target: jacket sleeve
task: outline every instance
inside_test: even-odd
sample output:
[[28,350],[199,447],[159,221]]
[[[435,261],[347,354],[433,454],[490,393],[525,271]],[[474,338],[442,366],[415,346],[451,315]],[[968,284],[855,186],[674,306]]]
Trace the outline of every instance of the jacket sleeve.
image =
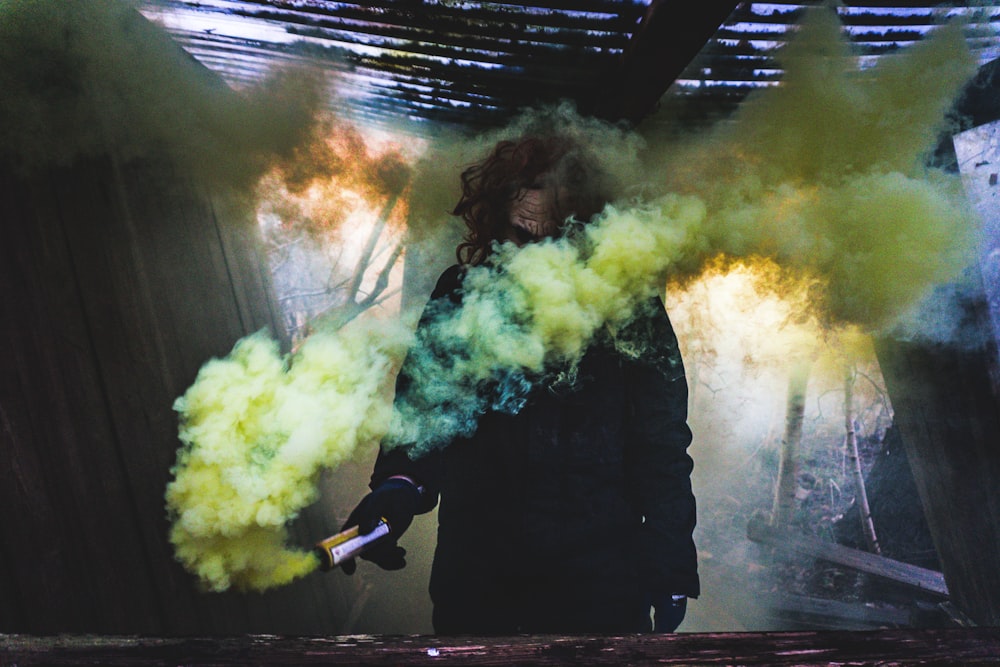
[[628,357],[625,361],[626,397],[630,406],[625,456],[630,487],[636,504],[644,519],[641,531],[640,566],[652,594],[682,594],[696,598],[700,591],[693,532],[696,521],[696,506],[690,478],[694,463],[686,451],[693,437],[687,423],[688,389],[677,340],[661,300],[655,297],[642,308],[627,332]]
[[[417,459],[411,459],[404,446],[391,448],[380,447],[369,485],[373,489],[390,477],[401,475],[410,478],[422,488],[421,502],[418,508],[418,514],[432,510],[437,503],[440,489],[442,468],[441,449],[437,447]],[[453,266],[444,272],[439,279],[428,303],[425,307],[418,324],[418,338],[421,331],[426,329],[431,319],[445,307],[459,307],[461,300],[460,290],[462,279],[460,266]],[[396,400],[408,390],[411,382],[408,360],[405,360],[396,379]]]

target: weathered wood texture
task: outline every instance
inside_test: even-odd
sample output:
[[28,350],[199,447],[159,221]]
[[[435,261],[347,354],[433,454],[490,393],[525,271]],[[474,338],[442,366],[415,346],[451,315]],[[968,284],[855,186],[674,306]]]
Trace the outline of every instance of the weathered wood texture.
[[[990,367],[996,363],[996,348],[991,335],[979,336],[988,342],[976,347],[945,346],[882,340],[877,343],[877,353],[915,480],[953,602],[979,625],[1000,625],[1000,483],[1000,407],[997,390],[991,378]],[[988,325],[974,306],[969,325],[981,329]]]
[[[196,592],[193,579],[174,562],[162,496],[178,445],[172,402],[191,384],[202,362],[227,352],[242,335],[277,323],[267,272],[257,251],[259,236],[251,217],[214,201],[165,161],[151,160],[123,164],[107,156],[25,177],[0,172],[0,355],[0,561],[0,631],[39,633],[78,632],[206,635],[251,632],[329,633],[345,612],[330,607],[344,601],[325,589],[332,581],[314,581],[267,596],[207,595]],[[311,540],[333,526],[304,526]]]
[[124,637],[65,637],[46,638],[0,635],[0,665],[101,665],[108,667],[119,665],[404,665],[408,666],[454,664],[487,666],[652,665],[946,665],[995,664],[1000,653],[1000,628],[974,628],[970,629],[845,632],[735,633],[609,636],[525,636],[478,638],[457,638],[418,636],[351,636],[305,639],[268,636],[250,636],[221,639],[172,639]]
[[926,593],[947,597],[949,593],[945,580],[941,573],[819,539],[805,535],[800,535],[788,530],[770,526],[762,517],[754,517],[748,523],[748,538],[753,541],[777,548],[809,556],[875,575]]
[[802,630],[869,630],[891,628],[919,627],[916,615],[909,610],[886,606],[875,607],[859,602],[847,602],[778,592],[761,594],[761,599],[765,604],[770,615],[778,622],[783,624],[775,627],[787,627]]

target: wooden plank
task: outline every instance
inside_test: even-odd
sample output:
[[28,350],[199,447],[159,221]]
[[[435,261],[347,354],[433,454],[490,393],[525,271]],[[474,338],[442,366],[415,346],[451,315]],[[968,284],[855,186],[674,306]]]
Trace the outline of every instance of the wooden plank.
[[[114,447],[128,478],[131,511],[134,515],[134,533],[141,541],[146,572],[153,589],[145,603],[160,616],[157,622],[164,632],[239,631],[241,614],[238,605],[221,614],[211,612],[173,558],[173,552],[166,539],[168,529],[162,496],[177,446],[175,415],[171,408],[184,370],[177,347],[170,348],[162,333],[170,328],[159,316],[159,306],[176,292],[188,293],[186,281],[163,282],[155,271],[158,235],[149,230],[158,229],[167,233],[179,218],[199,220],[176,177],[164,163],[134,162],[124,166],[112,158],[104,176],[116,207],[103,223],[98,247],[92,250],[105,254],[114,268],[103,290],[107,297],[91,307],[101,313],[92,324],[96,355],[106,379],[108,407],[115,431]],[[220,318],[229,312],[219,304]],[[189,242],[200,245],[204,239],[197,237]]]
[[[900,431],[928,523],[954,603],[980,625],[1000,625],[1000,573],[995,565],[1000,561],[1000,400],[989,371],[998,361],[994,343],[978,347],[954,346],[886,340],[876,340],[876,351]],[[985,304],[972,305],[965,325],[980,328],[980,341],[987,326]]]
[[65,169],[30,181],[10,179],[8,196],[17,202],[17,216],[4,219],[4,241],[17,247],[13,268],[20,278],[5,276],[4,295],[14,301],[5,318],[11,349],[11,374],[3,374],[4,394],[20,398],[8,414],[15,424],[8,443],[17,466],[18,483],[6,492],[16,496],[7,507],[31,508],[21,516],[5,513],[3,521],[25,541],[17,541],[15,571],[3,574],[15,580],[31,627],[55,629],[73,627],[98,631],[141,629],[144,609],[129,602],[149,590],[146,577],[134,566],[142,560],[132,525],[120,510],[129,505],[122,472],[113,450],[103,445],[112,439],[100,376],[92,356],[92,346],[76,279],[82,267],[71,259],[74,249],[67,239],[68,229],[87,229],[93,221],[103,219],[108,207],[87,169],[68,178]]
[[6,295],[0,306],[0,340],[12,353],[0,357],[0,455],[12,465],[0,466],[0,539],[3,543],[0,631],[234,634],[248,631],[323,634],[347,616],[342,599],[325,595],[334,580],[304,582],[268,595],[200,594],[195,579],[174,561],[162,497],[178,445],[172,404],[207,358],[227,353],[237,338],[273,320],[273,300],[265,295],[266,270],[254,252],[253,220],[219,222],[207,202],[167,167],[133,165],[115,177],[108,160],[96,160],[31,181],[3,180],[0,284]]
[[318,15],[274,10],[233,12],[248,18],[279,21],[287,25],[328,30],[341,42],[368,42],[355,35],[366,35],[410,42],[430,43],[463,49],[481,49],[523,54],[545,53],[550,49],[543,45],[580,47],[592,50],[622,50],[635,24],[619,22],[613,16],[596,20],[592,17],[566,16],[555,13],[541,14],[500,13],[471,9],[454,12],[437,12],[430,8],[422,9],[419,13],[411,12],[387,14],[371,8],[355,8],[340,6]]
[[[148,330],[148,338],[137,347],[129,340],[119,340],[118,349],[132,350],[124,362],[137,371],[148,357],[153,365],[145,387],[131,389],[143,392],[142,421],[135,420],[135,410],[119,414],[120,429],[137,435],[145,429],[144,446],[125,453],[139,515],[147,518],[141,529],[152,564],[159,602],[166,610],[165,632],[172,634],[194,634],[202,632],[229,634],[269,628],[270,617],[267,601],[234,593],[210,594],[198,591],[196,579],[175,562],[169,542],[163,495],[179,445],[176,416],[172,409],[173,400],[191,385],[201,365],[213,356],[225,356],[238,339],[264,324],[237,302],[255,299],[246,296],[228,264],[210,201],[187,176],[162,159],[129,163],[120,171],[121,187],[130,222],[134,259],[141,272],[134,275],[152,297],[146,314],[131,326]],[[108,363],[116,363],[114,347],[107,349]]]
[[739,4],[736,0],[710,3],[694,3],[677,0],[653,0],[639,28],[634,34],[624,56],[624,63],[603,83],[604,87],[582,109],[608,119],[637,123],[652,111],[664,93],[716,32],[719,27]]
[[408,666],[455,664],[503,667],[601,665],[823,665],[888,665],[995,664],[1000,651],[1000,628],[806,632],[683,634],[639,634],[624,636],[543,636],[479,637],[384,636],[365,635],[313,638],[286,638],[270,635],[212,639],[196,638],[105,637],[84,636],[38,637],[19,635],[0,635],[0,664],[68,666],[100,664],[106,667],[170,665],[379,665]]
[[196,196],[194,184],[167,162],[132,163],[122,174],[124,190],[127,194],[132,218],[137,221],[137,242],[155,297],[153,320],[165,354],[173,367],[169,390],[175,396],[183,392],[194,379],[198,369],[209,357],[226,355],[237,340],[248,333],[234,299],[224,252],[220,244],[210,204],[205,196]]
[[[46,555],[46,534],[56,534],[57,522],[49,502],[42,464],[29,418],[27,393],[21,381],[23,344],[31,345],[33,339],[23,334],[35,328],[36,320],[31,301],[36,276],[26,269],[28,246],[20,222],[25,219],[24,197],[18,196],[21,184],[8,173],[0,172],[0,283],[5,289],[4,298],[0,300],[0,344],[5,352],[0,355],[0,457],[4,462],[0,467],[0,547],[5,553],[3,574],[27,571]],[[30,581],[18,576],[5,576],[3,588],[8,594],[2,598],[4,629],[23,631],[39,627],[48,621],[43,610],[48,606],[56,618],[65,613],[55,586],[47,586],[51,578]]]
[[[604,14],[610,17],[630,17],[634,20],[638,19],[644,6],[641,2],[622,2],[618,0],[533,0],[466,3],[456,4],[441,2],[428,3],[415,6],[408,0],[366,0],[360,2],[356,1],[337,3],[341,6],[355,6],[376,8],[393,12],[423,12],[448,13],[461,16],[466,12],[506,12],[514,16],[525,13],[539,14],[565,12],[576,14]],[[297,11],[310,11],[315,13],[324,14],[334,11],[319,4],[313,7],[304,7],[288,0],[245,0],[249,3],[286,8]],[[537,9],[549,9],[553,12],[538,12]]]
[[910,610],[894,608],[879,608],[860,603],[851,603],[835,600],[783,593],[764,593],[758,597],[783,623],[777,627],[789,629],[832,629],[859,630],[913,626]]
[[[25,174],[0,173],[0,342],[7,353],[0,355],[0,461],[0,632],[21,631],[42,634],[77,632],[177,635],[236,634],[251,631],[320,634],[329,630],[339,609],[324,603],[311,582],[284,589],[279,595],[202,594],[194,578],[179,567],[169,543],[163,495],[179,443],[173,400],[189,386],[205,360],[228,353],[236,339],[266,325],[280,333],[266,266],[262,266],[256,222],[247,212],[217,215],[203,189],[170,161],[152,152],[124,163],[109,155],[83,159],[74,164]],[[209,82],[205,92],[224,94],[224,85],[176,47],[178,75]],[[140,32],[137,44],[152,37]]]
[[747,535],[750,540],[781,549],[810,556],[879,576],[922,591],[948,597],[949,593],[942,574],[937,572],[880,556],[771,526],[761,516],[754,516],[748,523]]
[[[521,67],[527,70],[567,62],[576,65],[566,74],[580,80],[586,77],[580,68],[601,72],[614,66],[615,60],[602,50],[604,45],[589,46],[552,44],[535,41],[514,42],[510,43],[494,41],[487,37],[452,35],[449,39],[439,36],[432,41],[414,41],[417,36],[401,30],[371,26],[362,28],[338,29],[310,25],[301,27],[289,27],[287,32],[299,36],[326,40],[336,43],[370,46],[384,51],[410,53],[415,65],[442,59],[465,60],[513,68],[515,76]],[[615,44],[614,48],[608,47],[615,55],[625,44]]]
[[[121,627],[137,633],[146,627],[158,627],[159,619],[151,578],[138,530],[140,519],[135,514],[133,498],[118,446],[120,436],[114,420],[116,379],[99,355],[106,331],[123,329],[126,311],[116,306],[116,274],[121,271],[112,240],[105,231],[117,216],[107,176],[107,161],[99,160],[52,172],[49,181],[58,209],[58,236],[65,245],[68,271],[64,297],[70,309],[59,313],[56,329],[71,330],[74,346],[56,345],[63,386],[70,414],[56,421],[66,433],[47,442],[51,458],[68,462],[67,477],[55,500],[72,511],[63,518],[65,524],[80,524],[88,537],[85,542],[68,542],[61,551],[68,562],[78,557],[91,566],[67,575],[81,580],[76,583],[90,597],[91,617],[79,608],[75,627],[90,625],[93,631],[108,632]],[[78,378],[74,372],[78,365],[82,369]],[[80,544],[94,545],[82,550]]]

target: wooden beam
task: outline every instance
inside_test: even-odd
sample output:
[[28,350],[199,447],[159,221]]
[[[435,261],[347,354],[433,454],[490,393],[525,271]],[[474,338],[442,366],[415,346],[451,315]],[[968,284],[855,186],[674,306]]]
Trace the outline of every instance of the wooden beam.
[[778,592],[762,594],[759,599],[782,624],[778,626],[786,628],[836,630],[860,630],[893,627],[909,627],[913,625],[913,615],[909,609],[887,608],[877,608],[858,602],[847,602]]
[[93,664],[114,667],[121,665],[286,665],[363,665],[424,666],[452,664],[505,667],[599,665],[792,665],[803,666],[840,664],[973,665],[995,665],[1000,651],[1000,628],[958,628],[952,629],[751,633],[677,634],[636,634],[624,636],[544,636],[478,637],[384,636],[368,635],[302,638],[265,635],[224,638],[194,638],[0,635],[0,664],[63,666]]
[[739,4],[738,0],[725,0],[709,3],[696,3],[683,0],[653,0],[627,49],[621,66],[593,106],[594,115],[614,120],[624,120],[634,124],[654,110],[660,98]]
[[947,597],[949,593],[942,574],[937,572],[891,559],[771,526],[761,516],[755,516],[749,521],[747,533],[749,539],[769,546],[810,556],[881,577],[929,593]]

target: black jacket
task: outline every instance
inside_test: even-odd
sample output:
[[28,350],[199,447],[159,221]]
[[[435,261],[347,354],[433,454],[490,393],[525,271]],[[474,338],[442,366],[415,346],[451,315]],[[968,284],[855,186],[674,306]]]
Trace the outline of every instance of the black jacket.
[[[581,360],[573,382],[538,382],[516,415],[487,410],[474,434],[412,461],[402,447],[380,452],[372,478],[372,488],[391,475],[406,474],[425,486],[423,512],[432,509],[440,496],[438,541],[431,578],[435,628],[439,633],[624,632],[648,630],[650,594],[679,593],[697,597],[699,586],[692,532],[695,525],[695,502],[690,483],[692,461],[686,452],[692,436],[686,424],[687,387],[676,339],[659,298],[647,302],[624,332],[599,336]],[[431,300],[448,299],[456,308],[460,303],[461,269],[454,266],[441,276]],[[397,399],[407,391],[409,380],[405,362],[397,384]]]

